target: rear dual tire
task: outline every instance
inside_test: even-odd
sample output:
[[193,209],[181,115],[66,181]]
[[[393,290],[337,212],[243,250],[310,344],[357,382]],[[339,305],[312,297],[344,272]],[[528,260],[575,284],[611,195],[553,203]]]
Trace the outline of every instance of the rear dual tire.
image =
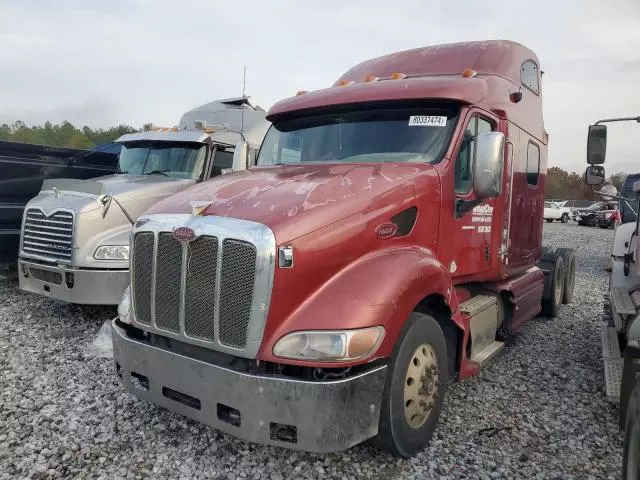
[[428,445],[435,429],[442,409],[447,382],[447,351],[444,333],[438,322],[433,317],[413,311],[405,323],[395,347],[389,363],[380,416],[378,434],[374,441],[377,446],[395,455],[406,458],[411,457]]

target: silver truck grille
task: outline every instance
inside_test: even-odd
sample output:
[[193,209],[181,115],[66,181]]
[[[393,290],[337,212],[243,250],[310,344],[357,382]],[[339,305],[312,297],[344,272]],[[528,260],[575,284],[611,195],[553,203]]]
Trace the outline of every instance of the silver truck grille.
[[70,261],[72,256],[74,217],[73,213],[59,210],[47,215],[39,208],[27,208],[23,228],[22,253],[31,256],[54,260]]
[[262,246],[248,240],[245,235],[235,235],[242,238],[228,238],[234,232],[222,232],[219,236],[213,227],[190,242],[185,244],[177,240],[170,231],[134,231],[131,276],[135,322],[165,335],[222,350],[231,350],[251,354],[255,354],[257,335],[261,338],[266,316],[274,265],[275,239],[271,242],[274,248],[267,252],[260,252]]

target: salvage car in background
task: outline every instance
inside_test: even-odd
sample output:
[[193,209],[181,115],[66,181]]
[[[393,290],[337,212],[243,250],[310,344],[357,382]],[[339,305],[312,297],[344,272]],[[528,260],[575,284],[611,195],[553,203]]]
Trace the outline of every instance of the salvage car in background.
[[596,213],[605,210],[611,210],[615,208],[606,202],[597,202],[589,207],[582,209],[577,210],[575,213],[575,218],[579,225],[586,226],[596,226]]
[[570,217],[570,214],[557,204],[550,202],[545,202],[544,207],[544,219],[548,222],[553,222],[555,219],[563,223],[567,223]]

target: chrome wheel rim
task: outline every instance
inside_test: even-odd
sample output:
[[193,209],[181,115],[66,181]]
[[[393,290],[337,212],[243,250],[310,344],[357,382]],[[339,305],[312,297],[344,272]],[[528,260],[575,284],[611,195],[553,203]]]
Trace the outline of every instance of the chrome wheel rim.
[[404,397],[404,416],[406,421],[409,426],[415,429],[420,428],[428,419],[436,403],[438,392],[439,376],[437,358],[436,354],[432,346],[428,344],[421,344],[414,352],[410,359],[405,380]]
[[555,290],[554,295],[555,299],[555,303],[558,304],[561,302],[562,296],[562,289],[561,274],[560,276],[561,270],[557,269],[555,273]]

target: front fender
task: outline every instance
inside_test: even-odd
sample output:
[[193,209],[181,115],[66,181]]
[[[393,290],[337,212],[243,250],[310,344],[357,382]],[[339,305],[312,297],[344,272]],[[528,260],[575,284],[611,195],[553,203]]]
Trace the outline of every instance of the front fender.
[[[258,358],[266,361],[304,365],[309,363],[273,357],[272,351],[275,344],[285,334],[302,330],[339,330],[381,325],[385,327],[385,338],[373,357],[351,363],[356,364],[390,356],[401,328],[412,310],[427,295],[440,294],[454,311],[457,307],[457,302],[449,273],[430,250],[419,247],[396,247],[363,256],[337,273],[311,295],[263,341]],[[335,364],[313,362],[314,366],[336,367]]]

